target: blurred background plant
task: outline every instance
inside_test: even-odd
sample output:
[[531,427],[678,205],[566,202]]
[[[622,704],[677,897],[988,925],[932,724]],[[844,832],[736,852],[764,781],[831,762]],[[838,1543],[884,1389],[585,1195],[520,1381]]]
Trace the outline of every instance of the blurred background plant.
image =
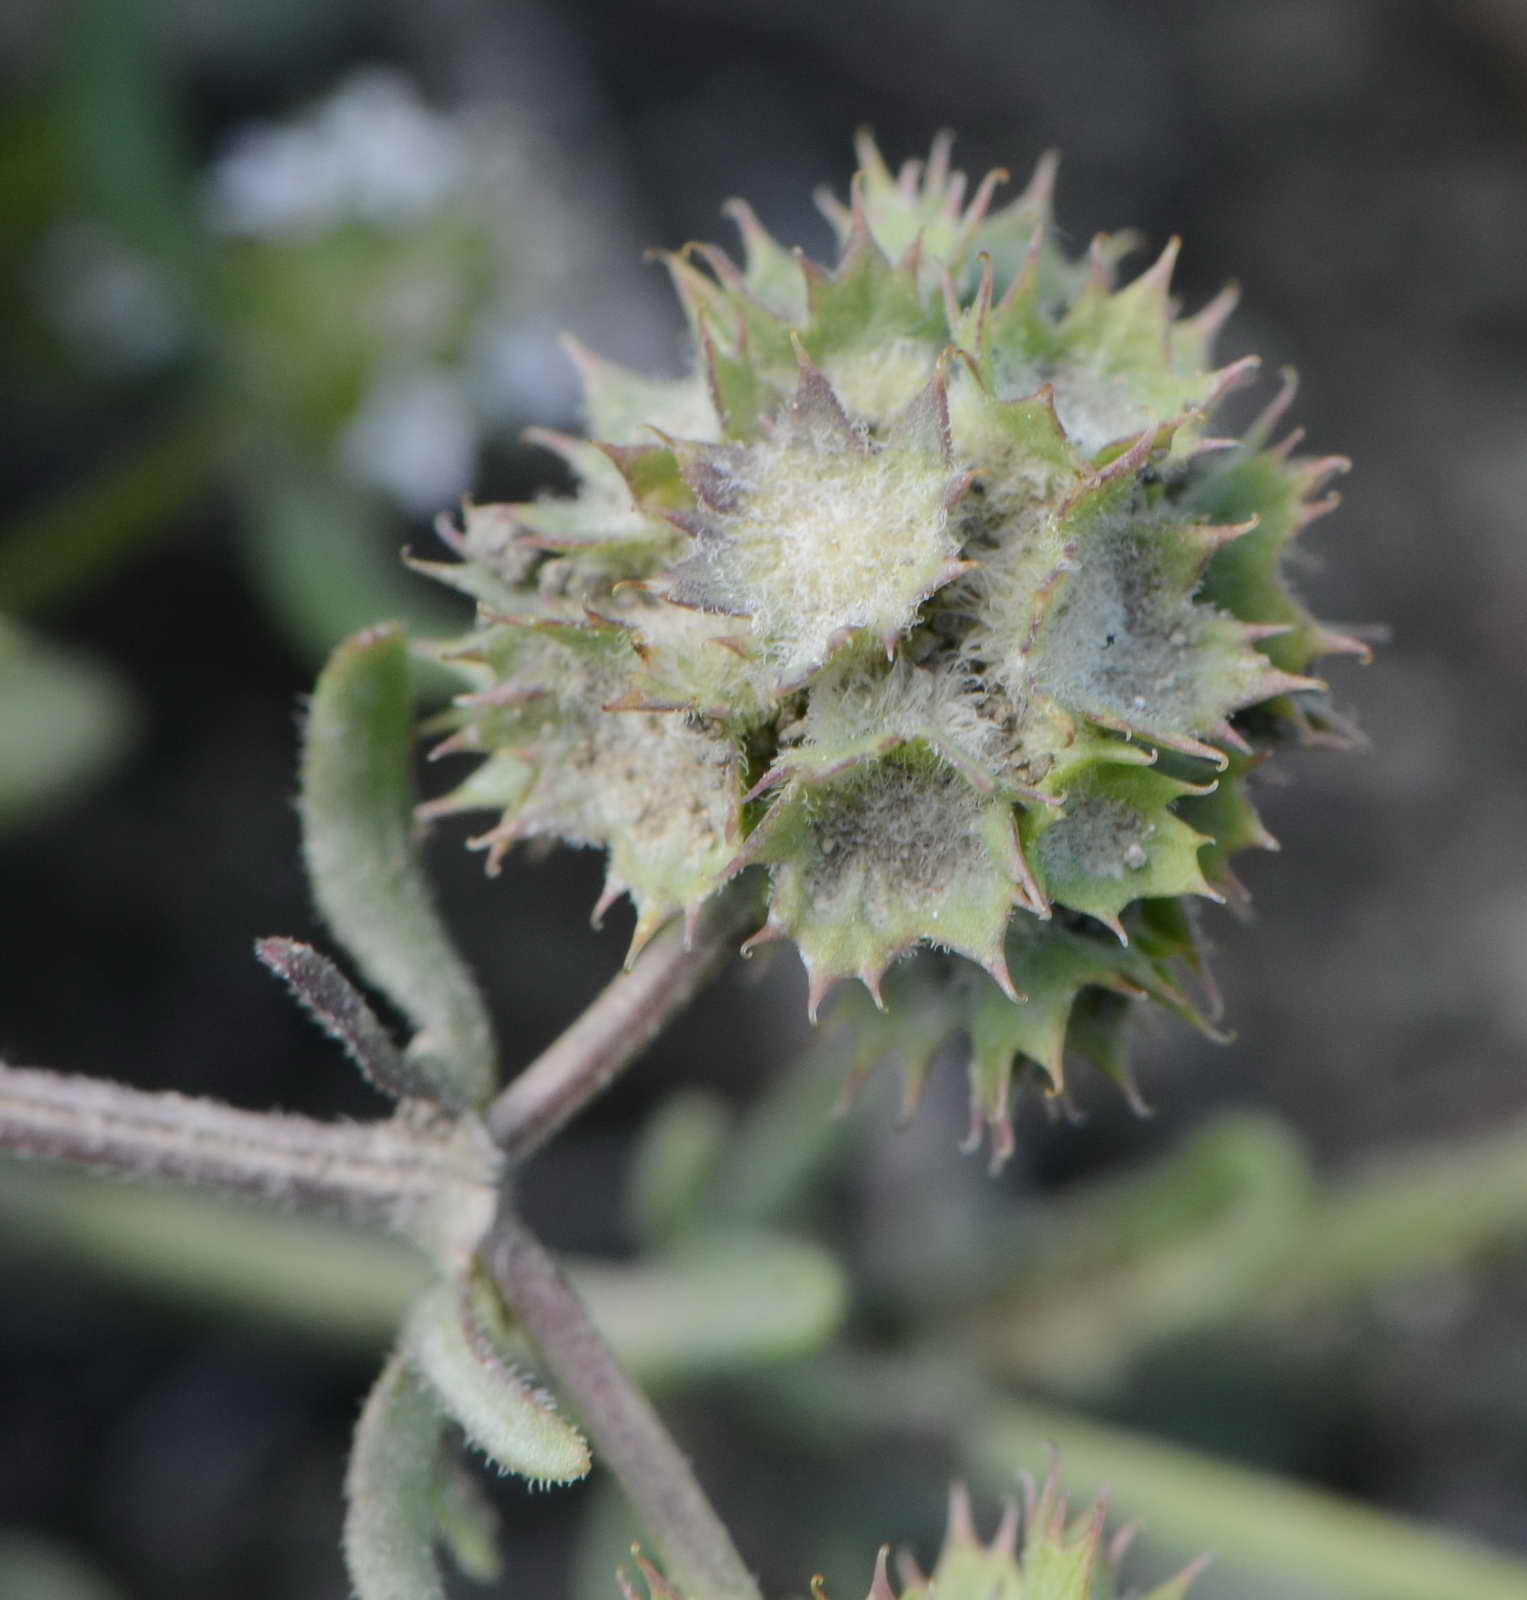
[[[677,319],[639,247],[717,236],[720,202],[742,192],[777,235],[822,251],[829,231],[802,198],[843,173],[851,127],[868,121],[896,157],[953,123],[968,170],[1064,150],[1061,220],[1074,243],[1121,221],[1188,241],[1178,281],[1191,304],[1239,273],[1245,297],[1222,348],[1301,364],[1310,444],[1356,458],[1331,569],[1303,579],[1321,614],[1388,619],[1397,641],[1361,686],[1367,760],[1292,759],[1264,809],[1293,859],[1249,878],[1260,916],[1216,962],[1240,1040],[1226,1051],[1164,1028],[1139,1063],[1154,1120],[1084,1092],[1086,1127],[1021,1118],[1018,1157],[999,1183],[950,1155],[964,1091],[945,1067],[916,1126],[885,1139],[894,1086],[873,1079],[864,1111],[803,1141],[796,1098],[825,1113],[854,1064],[832,1031],[789,1076],[776,1069],[806,1042],[793,963],[720,985],[637,1073],[527,1173],[524,1206],[558,1246],[597,1259],[589,1289],[644,1377],[660,1384],[740,1541],[779,1591],[821,1566],[835,1596],[862,1592],[875,1542],[901,1532],[929,1558],[951,1469],[993,1498],[1055,1438],[1082,1488],[1111,1485],[1167,1557],[1220,1547],[1194,1595],[1527,1594],[1520,1567],[1361,1519],[1333,1494],[1527,1553],[1527,1132],[1527,859],[1522,850],[1527,328],[1519,267],[1527,248],[1527,30],[1512,5],[1231,0],[1154,12],[1117,0],[882,5],[871,34],[852,10],[788,3],[311,5],[106,0],[6,8],[0,166],[6,527],[0,530],[0,1044],[11,1057],[316,1114],[376,1113],[246,956],[255,934],[310,931],[292,811],[292,708],[318,657],[348,627],[389,615],[454,632],[460,615],[394,560],[460,492],[521,499],[556,477],[517,429],[569,420],[576,389],[557,331],[639,368],[678,369]],[[271,1221],[6,1171],[0,1483],[0,1593],[337,1596],[339,1482],[356,1405],[413,1282],[406,1257]],[[617,965],[629,927],[584,928],[601,869],[592,856],[513,864],[489,887],[451,840],[435,854],[452,920],[527,1058]],[[628,1529],[601,1483],[548,1496],[496,1491],[510,1568],[523,1592],[602,1594]],[[783,1232],[761,1304],[672,1274],[671,1254],[711,1221]]]

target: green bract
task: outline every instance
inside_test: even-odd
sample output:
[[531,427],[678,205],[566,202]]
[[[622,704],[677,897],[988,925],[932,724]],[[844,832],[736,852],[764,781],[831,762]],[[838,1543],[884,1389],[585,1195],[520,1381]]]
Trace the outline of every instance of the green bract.
[[1303,458],[1270,440],[1291,383],[1240,440],[1214,437],[1209,418],[1257,361],[1214,366],[1210,348],[1234,295],[1180,320],[1168,286],[1176,242],[1139,278],[1115,285],[1127,238],[1102,236],[1080,262],[1059,250],[1050,225],[1051,162],[1009,206],[993,211],[994,173],[968,204],[944,140],[894,178],[866,136],[850,204],[823,202],[841,243],[832,269],[779,246],[739,201],[744,263],[702,244],[666,258],[692,331],[696,370],[680,380],[642,379],[577,350],[593,441],[541,434],[580,480],[573,498],[466,508],[463,529],[443,529],[460,562],[423,566],[478,600],[477,629],[437,653],[468,679],[442,748],[487,758],[427,815],[491,808],[501,819],[476,840],[494,866],[515,841],[545,837],[608,850],[606,904],[627,893],[638,910],[634,949],[749,866],[767,868],[772,892],[759,940],[793,940],[809,971],[811,1012],[836,979],[858,976],[879,1002],[887,969],[920,944],[961,955],[985,970],[946,988],[947,1026],[973,1035],[975,1112],[1005,1154],[1014,1061],[1037,1063],[1057,1093],[1068,1047],[1123,1075],[1126,1000],[1148,994],[1191,1016],[1181,974],[1196,961],[1187,900],[1236,894],[1227,858],[1243,846],[1272,847],[1245,793],[1245,776],[1272,743],[1339,733],[1308,665],[1318,654],[1366,648],[1318,624],[1283,581],[1283,557],[1297,530],[1335,502],[1314,497],[1345,460]]

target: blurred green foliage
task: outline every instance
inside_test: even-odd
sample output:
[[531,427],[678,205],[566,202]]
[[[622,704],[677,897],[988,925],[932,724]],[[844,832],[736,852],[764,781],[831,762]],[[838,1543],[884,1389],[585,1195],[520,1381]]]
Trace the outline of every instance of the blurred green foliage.
[[[0,293],[16,315],[0,376],[34,406],[22,452],[56,434],[75,437],[13,501],[0,533],[0,614],[40,618],[61,613],[155,543],[185,531],[197,510],[216,500],[230,508],[250,583],[286,645],[315,666],[337,639],[374,620],[398,619],[427,634],[459,627],[459,609],[403,567],[398,550],[473,484],[482,446],[567,406],[567,381],[533,393],[546,362],[556,255],[574,225],[592,227],[559,193],[546,145],[503,107],[434,113],[402,77],[379,69],[356,74],[285,123],[246,127],[208,164],[195,155],[191,107],[167,55],[161,11],[147,0],[91,0],[63,12],[29,86],[0,113],[0,180],[9,208],[0,258]],[[20,676],[0,671],[0,701],[30,693]],[[0,744],[0,765],[22,767],[20,746]],[[0,737],[15,734],[19,710],[0,723]]]

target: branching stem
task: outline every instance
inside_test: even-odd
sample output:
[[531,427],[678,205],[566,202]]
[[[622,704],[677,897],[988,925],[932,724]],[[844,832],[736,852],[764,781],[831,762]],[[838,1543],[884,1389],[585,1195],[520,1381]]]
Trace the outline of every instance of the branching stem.
[[759,1590],[685,1458],[646,1397],[626,1375],[552,1257],[504,1199],[482,1255],[505,1301],[538,1352],[542,1363],[592,1435],[598,1457],[614,1471],[662,1559],[667,1576],[680,1593],[695,1600],[759,1600]]
[[734,892],[720,896],[701,914],[692,932],[677,918],[655,937],[632,969],[616,977],[574,1023],[504,1089],[486,1113],[489,1132],[513,1163],[520,1163],[532,1156],[629,1065],[711,977],[752,915],[749,899]]
[[[487,1201],[495,1154],[478,1129],[476,1141],[438,1140],[403,1117],[367,1125],[326,1125],[302,1117],[245,1112],[207,1100],[141,1091],[99,1080],[0,1064],[0,1150],[129,1176],[180,1181],[305,1209],[324,1210],[408,1229],[413,1217],[465,1186]],[[620,1481],[679,1591],[694,1600],[760,1600],[759,1591],[679,1448],[643,1393],[630,1381],[550,1255],[514,1212],[505,1186],[497,1215],[478,1251],[507,1303]],[[694,996],[721,962],[751,911],[747,898],[735,892],[719,897],[689,929],[677,920],[658,934],[633,969],[614,979],[583,1014],[497,1098],[487,1113],[488,1132],[513,1163],[532,1155],[614,1079]]]
[[458,1143],[430,1139],[395,1120],[365,1124],[327,1124],[296,1115],[242,1111],[209,1099],[139,1090],[105,1080],[0,1064],[0,1151],[137,1178],[184,1182],[291,1208],[342,1215],[353,1220],[399,1226],[410,1211],[433,1204],[449,1190],[482,1186],[492,1175]]

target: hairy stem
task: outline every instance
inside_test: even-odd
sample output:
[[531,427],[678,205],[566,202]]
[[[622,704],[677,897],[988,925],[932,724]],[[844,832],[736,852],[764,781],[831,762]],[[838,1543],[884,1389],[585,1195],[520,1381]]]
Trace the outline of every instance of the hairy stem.
[[544,1366],[591,1433],[598,1456],[615,1474],[657,1549],[670,1580],[687,1600],[759,1600],[759,1590],[683,1455],[648,1400],[627,1376],[552,1258],[505,1200],[481,1253],[508,1307],[536,1348]]
[[656,936],[633,968],[614,979],[580,1017],[502,1091],[487,1112],[488,1131],[513,1162],[522,1162],[535,1153],[639,1055],[673,1017],[685,1007],[718,967],[754,911],[747,897],[734,893],[721,896],[704,911],[691,931],[677,918]]
[[0,1064],[0,1151],[130,1177],[184,1182],[287,1206],[406,1228],[411,1214],[463,1189],[480,1189],[492,1180],[491,1164],[461,1141],[428,1136],[396,1120],[367,1124],[326,1124],[294,1115],[242,1111],[211,1100],[139,1090],[104,1080]]

